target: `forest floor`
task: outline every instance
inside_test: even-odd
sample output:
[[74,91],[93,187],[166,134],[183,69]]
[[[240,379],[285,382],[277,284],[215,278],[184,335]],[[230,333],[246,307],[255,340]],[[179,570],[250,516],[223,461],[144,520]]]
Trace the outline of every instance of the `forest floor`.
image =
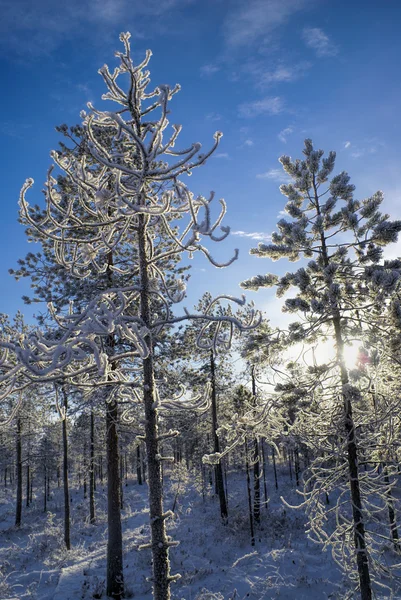
[[[279,471],[279,490],[274,489],[272,473],[268,472],[269,505],[262,507],[261,524],[257,529],[255,545],[251,546],[250,537],[245,474],[232,472],[228,478],[228,497],[229,519],[226,525],[220,522],[218,501],[210,486],[202,495],[202,486],[182,467],[166,480],[165,509],[171,509],[176,498],[175,518],[169,521],[169,534],[181,544],[171,550],[172,573],[182,573],[182,578],[172,586],[172,597],[176,600],[237,600],[250,599],[312,600],[358,598],[332,558],[329,551],[325,552],[307,538],[305,531],[305,516],[302,510],[287,509],[280,498],[282,494],[289,503],[298,504],[300,499],[283,466]],[[22,527],[14,528],[14,498],[8,490],[0,491],[0,600],[86,600],[105,597],[106,531],[106,489],[98,484],[96,493],[97,521],[92,525],[88,523],[88,500],[83,498],[82,489],[72,488],[72,550],[68,553],[63,546],[63,516],[62,489],[53,489],[46,515],[43,511],[43,499],[39,493],[29,508],[24,507]],[[149,532],[146,485],[139,486],[133,476],[124,483],[123,533],[124,537],[124,572],[127,598],[152,600],[151,585],[148,580],[151,574],[150,550],[138,550],[138,546],[149,542]],[[375,598],[391,597],[378,594]]]

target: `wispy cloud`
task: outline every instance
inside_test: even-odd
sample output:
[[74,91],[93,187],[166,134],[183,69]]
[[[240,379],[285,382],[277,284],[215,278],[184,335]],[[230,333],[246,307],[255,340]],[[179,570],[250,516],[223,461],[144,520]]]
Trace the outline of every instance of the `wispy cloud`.
[[251,147],[255,144],[254,143],[251,139],[247,139],[244,141],[244,145],[250,147]]
[[225,152],[223,153],[217,153],[213,154],[213,157],[219,159],[227,159],[229,158],[229,154]]
[[209,77],[213,75],[218,72],[221,68],[217,65],[213,64],[206,64],[208,65],[203,65],[200,69],[201,76],[204,77]]
[[134,34],[136,39],[144,37],[143,32],[151,21],[155,30],[161,17],[170,19],[176,17],[176,10],[187,4],[191,0],[138,0],[134,2],[127,0],[69,0],[65,2],[56,3],[52,0],[41,0],[37,3],[30,0],[1,0],[0,45],[13,59],[23,56],[26,60],[46,55],[53,51],[66,40],[84,36],[96,44],[100,38],[103,44],[111,40],[111,30],[119,26],[123,31],[127,28]]
[[288,183],[288,182],[290,178],[282,169],[276,168],[268,170],[264,173],[258,174],[256,176],[257,179],[267,179],[280,183]]
[[286,143],[287,141],[287,137],[294,132],[292,127],[286,127],[286,128],[280,131],[277,137],[282,143]]
[[255,240],[264,240],[268,241],[271,240],[271,234],[269,234],[262,232],[247,232],[239,230],[240,231],[231,231],[230,233],[239,237],[248,238]]
[[250,0],[239,4],[237,9],[231,11],[224,25],[223,33],[225,42],[228,48],[240,48],[262,40],[268,41],[275,30],[286,23],[293,15],[301,10],[310,3],[310,0]]
[[263,99],[251,102],[246,103],[242,103],[238,108],[239,116],[247,118],[251,118],[263,114],[275,115],[283,112],[284,108],[284,103],[281,97],[275,96],[277,97],[267,97]]
[[345,142],[344,147],[345,149],[349,149],[351,152],[351,157],[355,159],[375,154],[381,150],[385,145],[382,141],[378,139],[373,137],[368,139],[363,140],[361,144],[354,143],[348,142],[350,141]]
[[320,28],[315,28],[308,27],[303,28],[302,37],[304,41],[307,46],[315,51],[318,57],[326,57],[335,56],[338,52],[338,47],[334,44],[326,33]]
[[246,68],[246,72],[252,75],[256,83],[257,87],[263,88],[282,83],[289,83],[297,80],[303,77],[313,65],[309,62],[304,61],[291,65],[281,63],[267,70],[264,63],[256,63],[254,62]]
[[219,113],[211,112],[213,113],[208,113],[205,117],[206,120],[209,121],[216,122],[214,121],[219,121],[223,118],[222,117]]

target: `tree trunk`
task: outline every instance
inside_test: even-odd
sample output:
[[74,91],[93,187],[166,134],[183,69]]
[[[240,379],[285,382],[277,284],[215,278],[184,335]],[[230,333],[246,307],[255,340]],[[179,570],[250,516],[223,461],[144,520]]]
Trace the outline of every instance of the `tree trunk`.
[[393,498],[389,480],[387,464],[384,464],[383,471],[384,481],[386,485],[386,491],[388,514],[389,515],[390,531],[395,551],[398,552],[400,551],[400,546],[399,537],[396,519]]
[[262,437],[261,444],[262,453],[263,471],[263,475],[264,493],[264,497],[265,507],[267,510],[268,502],[267,489],[266,474],[266,470],[267,466],[265,458],[264,443],[264,441]]
[[[254,517],[255,523],[260,523],[260,464],[259,447],[258,440],[255,436],[253,444],[253,454],[252,458],[253,462],[253,476],[254,498],[254,511],[253,515]],[[255,369],[253,365],[251,370],[252,382],[252,392],[254,400],[254,405],[256,405],[256,386]]]
[[344,412],[344,422],[346,437],[348,469],[352,508],[354,533],[354,539],[361,594],[361,600],[371,600],[372,594],[365,531],[364,519],[360,489],[358,466],[358,449],[351,400],[349,396],[346,392],[346,388],[349,384],[348,372],[345,366],[343,357],[344,343],[342,337],[342,333],[340,316],[338,315],[333,317],[333,321],[337,350],[337,356],[339,360]]
[[252,507],[251,488],[249,469],[248,450],[248,443],[246,438],[245,440],[245,460],[246,466],[247,488],[248,503],[249,515],[250,528],[251,540],[251,545],[253,546],[255,545],[254,524]]
[[[122,536],[120,486],[118,429],[118,403],[115,395],[106,402],[106,435],[107,457],[107,486],[108,508],[108,528],[106,592],[108,596],[118,599],[124,597],[123,555],[122,548]],[[110,251],[107,256],[108,265],[107,274],[109,286],[112,287],[113,283],[112,277],[113,255]],[[115,340],[114,335],[112,334],[108,337],[107,344],[110,355],[114,354]],[[116,368],[115,362],[111,368]]]
[[[349,482],[351,495],[355,548],[361,595],[361,600],[371,600],[372,593],[366,542],[364,518],[362,507],[358,466],[358,449],[351,400],[346,388],[349,384],[348,372],[344,362],[344,345],[341,318],[338,306],[334,304],[332,308],[332,322],[335,335],[337,359],[339,365],[342,390],[344,413],[344,425],[346,437]],[[326,268],[330,263],[324,232],[320,236],[323,262]],[[314,196],[318,215],[320,216],[319,198],[315,179],[313,175]]]
[[67,394],[63,386],[62,390],[64,402],[64,413],[62,421],[62,432],[63,454],[63,482],[64,504],[64,540],[67,550],[71,550],[70,531],[70,501],[69,490],[68,467],[68,446],[67,423],[67,413],[68,405]]
[[89,475],[90,479],[89,484],[89,498],[90,518],[90,522],[92,525],[95,521],[95,501],[94,497],[95,485],[95,475],[94,452],[95,443],[94,422],[94,414],[93,407],[91,407],[90,418],[90,464]]
[[[220,450],[219,441],[217,434],[218,427],[217,410],[217,397],[216,390],[215,367],[214,354],[211,348],[210,355],[211,381],[211,398],[212,420],[212,434],[214,446],[214,452],[218,454]],[[227,519],[228,515],[227,505],[224,488],[223,475],[221,461],[219,461],[215,466],[215,479],[217,491],[219,497],[221,518],[225,521]]]
[[[147,454],[149,500],[151,534],[151,544],[153,563],[153,594],[154,600],[167,600],[171,599],[170,582],[176,578],[170,575],[169,547],[174,544],[167,539],[165,522],[166,516],[163,510],[162,488],[158,433],[158,416],[155,404],[155,389],[153,355],[153,345],[150,333],[147,341],[149,354],[143,361],[143,394],[145,414],[145,439]],[[146,228],[149,216],[139,213],[138,241],[139,251],[140,277],[141,286],[140,297],[141,320],[150,332],[151,324],[149,271],[146,247]]]
[[22,512],[22,446],[21,431],[22,427],[21,422],[21,418],[18,416],[16,426],[16,446],[17,468],[17,482],[16,503],[16,507],[15,526],[19,528],[21,524]]
[[107,595],[113,598],[121,599],[124,595],[123,565],[122,548],[122,533],[120,504],[120,489],[119,456],[117,424],[118,420],[118,406],[117,402],[114,398],[106,403],[106,428],[107,450],[107,472],[108,478],[107,485],[108,507],[108,532],[107,555]]
[[46,513],[47,511],[47,466],[45,462],[44,469],[44,484],[43,493],[44,491],[43,498],[43,512]]
[[277,491],[278,489],[278,482],[276,465],[275,454],[275,449],[273,445],[272,447],[272,458],[274,474],[275,482],[275,487]]
[[30,503],[30,466],[29,462],[30,458],[28,453],[26,469],[26,507],[29,507]]
[[138,444],[136,450],[136,465],[137,481],[138,485],[142,485],[142,478],[141,459],[141,455],[140,444]]

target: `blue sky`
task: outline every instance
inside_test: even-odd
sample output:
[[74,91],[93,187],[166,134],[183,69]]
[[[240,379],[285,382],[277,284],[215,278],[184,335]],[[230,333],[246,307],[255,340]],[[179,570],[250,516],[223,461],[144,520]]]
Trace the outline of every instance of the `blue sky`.
[[[0,66],[3,83],[0,117],[2,160],[2,217],[0,225],[2,301],[0,311],[13,314],[19,307],[31,315],[20,299],[28,286],[9,277],[8,269],[33,248],[25,242],[24,228],[17,222],[18,193],[27,176],[36,179],[28,197],[31,203],[40,202],[42,185],[50,162],[49,151],[57,146],[58,136],[53,127],[62,123],[75,124],[88,100],[101,108],[102,81],[96,70],[104,64],[115,65],[114,51],[119,48],[119,31],[131,31],[135,58],[141,59],[147,47],[154,51],[150,66],[153,83],[181,84],[182,90],[171,103],[171,121],[183,124],[181,143],[200,141],[207,149],[217,128],[225,133],[218,151],[189,181],[194,192],[206,194],[212,189],[227,201],[228,210],[225,223],[230,225],[234,234],[212,251],[219,259],[229,258],[234,248],[240,248],[240,259],[228,269],[216,271],[203,260],[194,262],[188,307],[205,291],[240,294],[239,281],[258,273],[285,271],[285,262],[272,263],[249,256],[249,249],[273,230],[284,201],[278,189],[282,175],[277,158],[284,153],[300,157],[304,138],[311,137],[317,147],[337,151],[337,171],[348,170],[357,188],[357,196],[364,197],[381,188],[386,194],[386,208],[394,218],[401,218],[401,137],[399,112],[401,104],[400,40],[401,4],[396,0],[333,1],[323,0],[71,0],[60,5],[50,0],[0,0]],[[280,311],[271,291],[247,294],[275,320]]]

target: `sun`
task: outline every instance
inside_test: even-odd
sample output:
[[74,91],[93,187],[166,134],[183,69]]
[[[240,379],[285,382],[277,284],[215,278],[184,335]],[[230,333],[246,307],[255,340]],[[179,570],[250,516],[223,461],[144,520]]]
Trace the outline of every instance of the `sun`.
[[[336,356],[336,347],[334,339],[330,339],[319,343],[306,352],[305,361],[309,363],[323,364],[328,363],[334,360]],[[358,368],[365,365],[367,361],[367,353],[363,349],[363,344],[358,340],[353,340],[353,341],[344,345],[343,354],[345,366],[349,370]]]

